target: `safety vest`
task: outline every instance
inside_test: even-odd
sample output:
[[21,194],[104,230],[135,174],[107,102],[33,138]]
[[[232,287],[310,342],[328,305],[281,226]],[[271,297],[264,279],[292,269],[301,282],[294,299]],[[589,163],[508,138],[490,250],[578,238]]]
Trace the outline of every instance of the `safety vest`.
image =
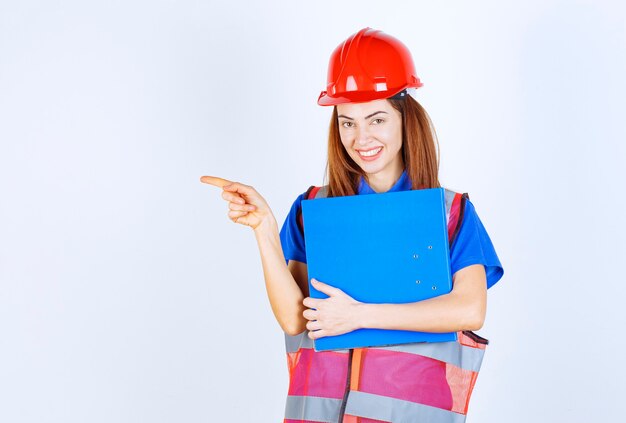
[[[457,341],[433,343],[415,343],[392,346],[316,352],[306,330],[300,334],[293,336],[285,335],[288,366],[290,379],[284,423],[378,423],[382,422],[405,423],[425,422],[432,423],[460,423],[465,421],[470,397],[476,381],[488,340],[481,337],[470,331],[459,331]],[[464,208],[468,196],[445,189],[445,201],[449,246],[453,243],[461,226]],[[327,187],[312,187],[307,192],[304,199],[326,198]],[[297,216],[298,223],[302,226],[302,218],[300,210]]]

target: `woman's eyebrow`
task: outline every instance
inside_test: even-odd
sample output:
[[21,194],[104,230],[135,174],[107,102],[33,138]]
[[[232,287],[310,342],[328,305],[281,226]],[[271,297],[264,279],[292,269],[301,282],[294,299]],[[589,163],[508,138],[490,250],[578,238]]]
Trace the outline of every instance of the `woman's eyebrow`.
[[[376,114],[383,113],[387,114],[387,112],[383,111],[378,111],[369,115],[364,118],[366,120],[376,115]],[[353,118],[343,115],[338,115],[338,118],[343,118],[351,120],[355,120]]]

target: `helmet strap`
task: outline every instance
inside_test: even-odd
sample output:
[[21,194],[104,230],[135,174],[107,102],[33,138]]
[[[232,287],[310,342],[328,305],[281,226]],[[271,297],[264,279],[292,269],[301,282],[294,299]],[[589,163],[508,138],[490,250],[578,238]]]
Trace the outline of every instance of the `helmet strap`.
[[408,95],[407,89],[404,89],[398,93],[388,98],[388,99],[395,100],[400,100],[406,98]]

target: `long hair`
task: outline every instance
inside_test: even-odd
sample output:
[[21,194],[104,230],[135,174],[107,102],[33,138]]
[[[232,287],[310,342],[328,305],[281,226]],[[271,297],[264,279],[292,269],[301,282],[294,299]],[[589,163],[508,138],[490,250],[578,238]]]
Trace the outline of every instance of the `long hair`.
[[[439,147],[435,131],[429,116],[422,106],[408,94],[403,99],[388,99],[392,106],[402,114],[402,145],[401,152],[403,159],[404,167],[411,182],[412,189],[439,188],[440,184],[438,179],[439,159]],[[341,141],[336,106],[333,109],[329,128],[328,147],[328,159],[324,184],[328,186],[327,197],[333,197],[355,195],[357,191],[360,176],[367,177],[362,170],[347,153]]]

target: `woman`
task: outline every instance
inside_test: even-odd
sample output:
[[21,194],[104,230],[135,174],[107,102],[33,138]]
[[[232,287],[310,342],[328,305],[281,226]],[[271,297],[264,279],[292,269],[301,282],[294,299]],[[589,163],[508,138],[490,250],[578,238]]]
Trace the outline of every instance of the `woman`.
[[[321,190],[313,187],[297,197],[279,233],[277,222],[265,200],[250,186],[208,176],[201,177],[201,181],[223,188],[222,197],[229,202],[229,216],[232,221],[252,227],[260,250],[267,291],[273,312],[286,335],[290,377],[285,422],[460,422],[465,420],[469,400],[478,372],[487,341],[470,331],[481,329],[485,317],[487,289],[501,278],[503,271],[490,239],[467,196],[446,190],[451,269],[454,289],[448,294],[415,303],[401,304],[368,304],[357,301],[332,285],[332,281],[310,281],[316,289],[328,295],[326,299],[309,298],[304,237],[301,225],[301,200],[311,198],[356,195],[439,187],[435,136],[426,112],[413,98],[411,92],[422,85],[416,75],[410,53],[400,41],[380,31],[365,28],[347,39],[332,54],[329,66],[327,90],[321,93],[317,104],[334,107],[331,119],[328,149],[328,184]],[[315,352],[312,346],[312,339],[342,334],[360,328],[400,329],[427,332],[458,332],[458,340],[451,342],[410,344],[383,348],[362,348],[346,351]]]

